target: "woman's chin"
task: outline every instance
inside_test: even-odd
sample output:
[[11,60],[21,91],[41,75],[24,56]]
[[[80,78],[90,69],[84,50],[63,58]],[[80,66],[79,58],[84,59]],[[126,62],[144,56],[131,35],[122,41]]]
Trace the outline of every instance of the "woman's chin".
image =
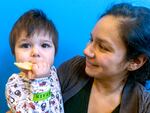
[[91,77],[92,77],[96,74],[94,70],[90,68],[86,67],[85,70],[86,74]]

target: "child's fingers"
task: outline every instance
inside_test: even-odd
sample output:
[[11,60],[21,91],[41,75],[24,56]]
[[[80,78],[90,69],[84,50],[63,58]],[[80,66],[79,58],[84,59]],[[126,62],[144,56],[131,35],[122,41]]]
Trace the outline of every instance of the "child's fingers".
[[35,77],[32,71],[28,71],[28,75],[27,73],[28,79],[35,79]]
[[50,68],[50,65],[48,63],[42,62],[40,62],[36,64],[33,64],[32,70],[35,75],[37,78],[44,77],[48,76]]

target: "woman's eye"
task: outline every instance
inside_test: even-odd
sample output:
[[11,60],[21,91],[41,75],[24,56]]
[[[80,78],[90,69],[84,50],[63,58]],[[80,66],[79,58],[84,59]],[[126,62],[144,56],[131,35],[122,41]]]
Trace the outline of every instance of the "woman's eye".
[[48,48],[52,46],[49,44],[45,43],[41,45],[43,48]]
[[109,49],[104,46],[100,44],[98,45],[100,49],[105,51],[109,51]]
[[92,43],[94,41],[92,40],[94,39],[90,38],[87,44],[87,45]]
[[91,38],[90,37],[89,42],[93,42],[93,38]]
[[30,48],[32,46],[28,43],[24,43],[19,46],[22,48]]

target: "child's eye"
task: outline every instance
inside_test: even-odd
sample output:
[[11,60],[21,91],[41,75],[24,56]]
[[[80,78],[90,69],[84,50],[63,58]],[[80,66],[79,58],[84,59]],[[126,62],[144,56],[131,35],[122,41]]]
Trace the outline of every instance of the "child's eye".
[[30,48],[32,46],[28,43],[24,43],[19,46],[22,48]]
[[43,48],[48,48],[52,46],[49,44],[45,43],[41,45]]

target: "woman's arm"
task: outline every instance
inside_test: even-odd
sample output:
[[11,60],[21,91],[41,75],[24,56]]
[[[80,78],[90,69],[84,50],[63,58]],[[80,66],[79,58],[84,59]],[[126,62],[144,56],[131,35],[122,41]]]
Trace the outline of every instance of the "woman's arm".
[[80,78],[81,76],[79,73],[83,72],[84,74],[85,68],[85,58],[82,56],[76,56],[66,61],[59,66],[57,70],[58,76],[60,80],[61,88],[63,94],[66,90],[67,90],[71,88],[71,87],[75,85],[78,80],[79,76]]

